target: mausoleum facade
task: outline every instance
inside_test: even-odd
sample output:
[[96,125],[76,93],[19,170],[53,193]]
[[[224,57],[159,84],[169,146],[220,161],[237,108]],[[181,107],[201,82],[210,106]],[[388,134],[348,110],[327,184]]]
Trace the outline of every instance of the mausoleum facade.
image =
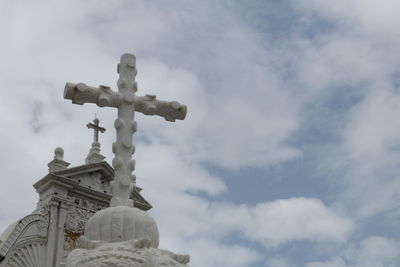
[[[55,158],[49,165],[49,173],[37,182],[34,187],[39,195],[39,199],[36,209],[30,214],[9,226],[0,237],[0,267],[11,266],[22,266],[26,267],[35,266],[41,267],[46,266],[63,266],[68,255],[73,249],[77,248],[77,240],[85,231],[85,224],[91,216],[98,211],[109,207],[111,198],[110,183],[114,178],[114,170],[106,161],[102,161],[69,168],[69,163],[63,160],[62,150],[57,147]],[[139,187],[135,187],[131,194],[134,206],[143,211],[151,210],[151,205],[141,196]]]

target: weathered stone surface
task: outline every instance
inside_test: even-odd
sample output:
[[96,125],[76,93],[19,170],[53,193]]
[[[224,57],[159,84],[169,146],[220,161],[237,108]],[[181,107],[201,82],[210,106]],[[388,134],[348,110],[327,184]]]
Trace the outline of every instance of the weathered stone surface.
[[188,266],[187,264],[190,260],[190,256],[175,254],[166,250],[158,249],[151,247],[151,241],[148,239],[143,239],[139,240],[134,240],[112,243],[99,242],[91,244],[92,248],[77,249],[71,252],[68,257],[66,266],[69,267],[146,267],[158,267],[162,266],[169,267],[181,267]]
[[44,216],[40,214],[32,214],[27,216],[26,216],[17,222],[11,225],[6,230],[1,236],[2,241],[0,245],[0,266],[32,267],[37,266],[46,266],[45,262],[47,238],[49,224],[48,223],[48,219]]
[[57,147],[54,152],[54,159],[50,162],[48,163],[49,173],[54,172],[66,169],[71,164],[63,160],[64,155],[64,151],[63,148],[59,147]]
[[85,160],[85,164],[90,164],[97,163],[103,161],[104,161],[105,157],[100,152],[100,143],[95,141],[94,141],[88,155]]
[[85,237],[90,240],[99,240],[107,242],[115,242],[142,239],[148,239],[151,241],[152,247],[157,248],[159,243],[159,232],[156,223],[152,217],[147,213],[138,209],[124,206],[119,206],[117,207],[111,207],[96,213],[86,223]]

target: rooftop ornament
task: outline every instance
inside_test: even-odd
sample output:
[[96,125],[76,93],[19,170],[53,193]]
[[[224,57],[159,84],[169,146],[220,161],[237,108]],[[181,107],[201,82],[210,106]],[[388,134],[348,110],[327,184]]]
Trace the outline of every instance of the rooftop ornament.
[[107,130],[104,128],[99,126],[99,119],[95,118],[93,122],[94,123],[89,123],[87,124],[87,128],[95,130],[94,131],[94,141],[92,142],[92,146],[87,157],[86,156],[85,162],[86,164],[90,164],[100,162],[104,160],[105,158],[100,152],[100,148],[101,146],[99,140],[99,132],[103,133]]

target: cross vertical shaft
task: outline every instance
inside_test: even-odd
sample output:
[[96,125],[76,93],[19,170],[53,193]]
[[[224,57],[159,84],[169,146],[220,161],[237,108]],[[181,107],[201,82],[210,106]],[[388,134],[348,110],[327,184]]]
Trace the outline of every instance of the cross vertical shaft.
[[133,135],[136,130],[136,121],[134,121],[134,107],[135,93],[137,90],[137,85],[135,81],[136,71],[136,60],[134,56],[130,54],[125,54],[121,57],[121,61],[118,66],[119,79],[117,83],[119,96],[122,100],[118,108],[118,117],[113,125],[116,127],[117,139],[115,143],[113,143],[113,151],[115,154],[112,164],[114,168],[116,180],[112,182],[113,193],[115,192],[111,205],[132,205],[129,199],[133,184],[135,183],[135,176],[131,173],[135,168],[135,162],[132,158],[135,148],[133,144]]
[[87,126],[90,129],[94,129],[94,141],[97,142],[99,141],[99,132],[103,133],[105,132],[105,128],[99,126],[99,119],[97,118],[95,118],[93,122],[94,123],[88,123]]

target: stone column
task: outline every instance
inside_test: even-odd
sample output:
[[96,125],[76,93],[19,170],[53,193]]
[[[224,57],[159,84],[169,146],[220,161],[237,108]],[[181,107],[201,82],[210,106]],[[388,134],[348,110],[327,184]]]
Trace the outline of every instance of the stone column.
[[49,201],[49,211],[50,221],[48,233],[48,237],[46,257],[46,267],[59,267],[63,256],[64,232],[64,226],[66,215],[66,206],[63,200],[58,198],[54,198]]

